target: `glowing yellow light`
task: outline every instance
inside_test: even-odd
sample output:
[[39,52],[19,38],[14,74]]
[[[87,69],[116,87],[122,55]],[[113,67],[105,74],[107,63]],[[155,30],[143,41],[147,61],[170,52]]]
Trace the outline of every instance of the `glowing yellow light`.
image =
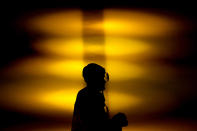
[[146,71],[145,68],[141,67],[138,65],[132,64],[127,62],[121,61],[108,60],[106,66],[107,71],[110,73],[110,78],[112,81],[115,80],[125,80],[133,78],[137,78],[145,75]]
[[[59,91],[49,92],[43,93],[41,97],[38,97],[40,101],[44,103],[53,107],[54,105],[57,109],[58,107],[60,108],[69,110],[71,113],[73,110],[74,105],[76,98],[76,91],[70,90],[62,90],[64,91]],[[112,108],[112,112],[119,111],[124,109],[125,110],[129,109],[130,107],[134,107],[139,104],[140,101],[139,98],[129,95],[128,95],[121,93],[115,92],[111,92],[110,94],[109,92],[110,106]]]
[[69,11],[61,11],[53,12],[46,14],[42,13],[39,15],[29,19],[26,23],[26,28],[30,30],[31,31],[39,32],[44,34],[59,35],[77,36],[81,36],[82,34],[82,12],[79,10],[71,10]]
[[105,45],[100,44],[96,44],[92,43],[94,44],[86,44],[84,48],[84,52],[92,53],[95,54],[96,53],[97,54],[101,54],[105,52],[101,52],[105,49]]
[[149,52],[147,51],[153,50],[147,43],[137,40],[130,39],[126,38],[118,38],[110,37],[106,37],[106,53],[107,57],[114,56],[118,56],[125,57],[127,55],[131,55],[129,56],[133,55],[138,54],[145,52]]
[[[42,53],[44,53],[50,55],[54,55],[67,57],[72,58],[77,58],[82,59],[83,57],[83,53],[86,52],[100,54],[105,53],[106,57],[123,57],[140,54],[141,53],[153,51],[153,47],[150,47],[150,45],[148,43],[137,40],[130,39],[126,38],[122,38],[106,37],[104,45],[94,44],[95,43],[89,44],[84,46],[81,38],[75,39],[68,39],[70,40],[64,39],[51,39],[43,40],[34,44],[35,49],[36,49]],[[101,52],[101,50],[104,50],[104,52]]]
[[[67,113],[67,112],[71,113],[73,110],[74,104],[77,94],[78,90],[83,87],[72,85],[66,85],[70,87],[63,87],[65,86],[60,84],[52,85],[48,83],[44,85],[38,83],[38,86],[36,83],[33,87],[33,84],[29,85],[24,84],[20,85],[15,85],[15,89],[3,91],[2,95],[4,96],[2,100],[7,102],[3,105],[24,111],[39,112],[44,113],[50,113],[48,112],[55,113],[59,112],[62,113]],[[47,86],[47,88],[45,87],[43,86]]]
[[[42,58],[38,59],[32,59],[24,61],[24,63],[21,62],[18,66],[15,67],[15,69],[10,70],[10,74],[11,72],[13,75],[14,72],[18,74],[22,73],[29,74],[34,75],[32,74],[40,75],[44,75],[44,74],[57,76],[65,78],[82,80],[82,69],[89,63],[86,63],[81,60],[61,60],[45,59]],[[110,74],[111,79],[114,80],[114,79],[117,80],[127,79],[129,78],[138,77],[144,74],[145,73],[145,69],[139,66],[134,64],[130,64],[126,62],[120,61],[114,61],[108,60],[106,64],[106,69]]]
[[172,33],[178,28],[177,23],[171,20],[166,17],[152,14],[134,11],[123,10],[107,9],[105,10],[104,11],[104,23],[103,27],[105,31],[106,35],[119,35],[140,36],[152,36],[165,35],[168,33]]
[[53,91],[49,92],[49,91],[44,92],[38,96],[36,97],[38,98],[37,101],[43,103],[46,107],[48,106],[52,108],[60,109],[71,112],[73,111],[74,107],[75,99],[76,101],[77,92],[76,88],[73,87],[73,89],[69,89],[57,91]]
[[[61,60],[45,59],[42,58],[38,59],[34,59],[26,60],[23,64],[22,62],[17,66],[14,67],[16,68],[6,72],[11,72],[9,73],[14,74],[14,72],[18,74],[29,74],[34,75],[32,74],[39,75],[50,75],[57,76],[65,78],[80,80],[82,80],[82,70],[88,63],[81,60]],[[144,67],[137,64],[135,64],[120,60],[113,60],[107,59],[105,67],[107,71],[110,75],[110,80],[123,80],[135,78],[142,77],[147,74],[147,68]]]
[[120,10],[116,9],[105,9],[104,12],[104,21],[102,22],[97,22],[88,24],[88,28],[104,30],[106,35],[111,36],[111,35],[126,36],[156,36],[167,35],[171,34],[180,29],[180,23],[175,20],[172,19],[165,16],[159,15],[152,13],[147,13],[139,11]]
[[57,76],[65,78],[74,79],[80,79],[82,75],[82,71],[83,67],[88,63],[83,62],[82,59],[76,60],[66,60],[62,59],[58,60],[56,59],[40,58],[31,58],[33,59],[28,59],[25,61],[21,62],[17,65],[11,70],[8,69],[7,73],[14,74],[14,72],[19,74],[23,73],[21,74],[40,75],[50,75]]
[[85,28],[88,29],[99,30],[103,30],[103,22],[98,22],[97,21],[90,23],[89,21],[89,23],[84,25]]
[[[162,16],[134,11],[120,10],[108,10],[104,10],[104,21],[87,24],[87,29],[104,30],[104,44],[99,45],[98,41],[94,43],[83,43],[83,26],[82,12],[78,10],[72,11],[57,12],[48,14],[42,14],[29,19],[26,24],[26,28],[31,32],[34,32],[46,36],[44,39],[40,39],[33,45],[35,49],[45,54],[45,56],[27,59],[16,64],[11,70],[7,72],[16,77],[28,76],[28,80],[23,77],[24,81],[16,82],[9,89],[9,85],[5,86],[5,91],[0,93],[1,103],[20,110],[30,110],[31,112],[52,113],[62,112],[65,113],[72,114],[77,93],[83,86],[79,84],[83,81],[82,74],[82,68],[89,63],[83,62],[83,57],[84,53],[97,53],[106,56],[106,61],[104,66],[109,73],[111,82],[122,82],[136,78],[147,77],[147,69],[154,79],[163,81],[169,74],[169,69],[160,67],[156,72],[162,71],[160,74],[155,74],[155,67],[142,66],[129,61],[134,56],[155,51],[151,44],[141,39],[148,37],[154,38],[158,36],[164,36],[172,33],[177,30],[179,25],[174,21]],[[141,105],[148,108],[138,111],[144,113],[148,110],[149,111],[160,110],[173,103],[173,98],[162,90],[161,92],[157,92],[149,93],[149,89],[142,92],[148,96],[149,94],[149,99],[141,96],[140,94],[133,96],[131,92],[123,93],[129,88],[128,85],[121,89],[123,92],[117,92],[113,87],[109,90],[107,100],[112,112],[125,111],[130,113],[132,107],[137,107]],[[63,79],[65,81],[61,83],[76,83],[79,85],[62,85],[58,83]],[[37,80],[38,84],[34,84],[35,76],[43,76],[46,78]],[[51,85],[51,78],[55,78],[54,85]],[[120,89],[120,84],[116,85],[116,89]],[[154,100],[160,97],[160,101]],[[122,60],[126,57],[128,61]],[[164,75],[166,70],[168,75]],[[145,86],[145,82],[140,86]],[[141,93],[141,89],[136,89]]]
[[38,42],[33,45],[35,49],[43,53],[46,53],[47,55],[51,54],[52,55],[62,56],[66,56],[70,58],[81,58],[82,60],[83,54],[83,41],[81,37],[73,39],[62,39],[58,38],[43,40]]
[[[4,103],[5,105],[11,107],[15,109],[30,111],[38,111],[43,113],[43,110],[45,113],[54,112],[59,112],[64,113],[69,112],[70,114],[73,112],[75,100],[76,100],[77,92],[83,87],[71,85],[68,85],[68,87],[64,87],[63,85],[53,85],[48,84],[44,85],[37,85],[35,88],[33,85],[15,85],[15,89],[3,91],[3,100],[1,101],[6,101],[8,102]],[[112,108],[111,112],[115,112],[119,110],[127,110],[131,107],[135,107],[138,106],[141,101],[138,97],[136,97],[122,93],[112,91],[112,92],[109,93],[109,97],[110,107]],[[42,86],[48,86],[47,89],[43,89],[45,88]],[[25,86],[29,86],[28,88]]]
[[108,99],[110,100],[105,99],[110,103],[108,103],[112,112],[117,112],[130,110],[131,108],[139,106],[141,103],[142,102],[141,99],[135,96],[126,94],[127,93],[112,92],[108,92]]
[[69,60],[67,61],[58,61],[54,63],[50,63],[50,64],[46,66],[46,71],[52,74],[65,77],[76,78],[82,77],[82,70],[85,65],[83,61],[79,60],[80,61],[76,60]]

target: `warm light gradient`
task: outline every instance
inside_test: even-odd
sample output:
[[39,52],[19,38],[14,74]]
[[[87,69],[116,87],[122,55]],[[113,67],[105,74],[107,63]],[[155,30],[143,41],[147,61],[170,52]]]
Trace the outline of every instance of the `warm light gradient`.
[[160,16],[156,14],[151,14],[144,12],[136,11],[120,10],[108,9],[104,11],[104,29],[107,35],[126,36],[150,36],[159,36],[172,34],[180,28],[178,23],[164,16]]
[[83,47],[83,43],[82,38],[78,37],[80,38],[62,39],[60,38],[43,40],[38,42],[33,45],[35,49],[41,52],[41,53],[53,56],[65,57],[74,58],[82,58],[84,51],[84,50],[90,53],[95,53],[100,54],[104,53],[99,50],[105,49],[105,54],[107,58],[114,57],[112,58],[119,57],[130,57],[130,55],[137,56],[138,56],[142,53],[145,53],[154,52],[154,47],[151,47],[149,43],[147,43],[144,41],[135,40],[135,39],[112,37],[106,37],[105,44],[106,45],[100,45],[92,43],[93,44],[88,44],[87,47]]
[[29,18],[26,18],[25,21],[27,22],[22,22],[26,29],[32,32],[36,33],[40,34],[39,33],[47,35],[63,36],[67,36],[71,37],[74,36],[78,36],[78,37],[82,35],[82,12],[79,10],[68,10],[66,11],[61,11],[41,12],[37,13],[40,14]]
[[[95,17],[95,22],[87,25],[89,26],[84,29],[83,11],[79,10],[61,10],[41,12],[37,15],[33,16],[24,17],[21,22],[22,30],[26,30],[31,36],[40,36],[32,41],[32,47],[37,53],[34,57],[31,56],[11,62],[13,63],[0,72],[5,76],[6,80],[2,85],[2,89],[0,93],[0,105],[5,108],[27,113],[38,114],[44,114],[49,117],[55,114],[58,117],[66,117],[69,121],[66,128],[70,128],[69,124],[71,123],[73,110],[77,92],[85,86],[82,76],[83,67],[89,63],[84,59],[84,54],[89,55],[98,54],[98,56],[104,56],[101,61],[109,74],[110,79],[105,92],[106,102],[110,109],[110,113],[114,114],[120,111],[124,112],[128,115],[128,119],[134,121],[138,119],[148,118],[155,113],[161,114],[173,109],[179,101],[178,97],[182,95],[179,86],[177,75],[178,69],[172,64],[168,64],[166,61],[176,57],[174,55],[179,43],[173,39],[167,39],[176,35],[183,27],[182,23],[174,18],[156,13],[146,11],[111,9],[102,9],[103,17],[103,22],[97,22]],[[169,123],[156,126],[152,123],[147,125],[143,123],[139,124],[131,123],[132,126],[127,127],[122,131],[128,131],[132,130],[137,131],[161,130],[166,129],[179,130],[180,128],[174,124],[170,125]],[[84,39],[83,33],[86,28],[99,34],[96,30],[103,31],[98,38],[101,38],[101,44],[99,41],[87,43]],[[61,127],[58,127],[53,130],[65,130]],[[87,39],[95,36],[91,34],[90,36],[86,35]],[[34,130],[44,130],[49,128],[40,128]],[[96,56],[92,62],[98,61]]]
[[82,59],[83,55],[83,42],[81,37],[76,37],[78,38],[72,38],[68,39],[64,38],[58,38],[43,40],[36,42],[33,46],[34,48],[44,54],[54,56],[64,57],[75,58]]

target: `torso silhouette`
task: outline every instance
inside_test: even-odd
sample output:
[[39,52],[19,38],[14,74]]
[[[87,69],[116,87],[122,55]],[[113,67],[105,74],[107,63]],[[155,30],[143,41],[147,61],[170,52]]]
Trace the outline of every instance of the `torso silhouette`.
[[83,70],[83,77],[86,83],[87,87],[84,88],[78,92],[77,98],[75,104],[72,123],[72,127],[71,131],[121,131],[123,126],[126,126],[127,124],[126,116],[122,113],[118,113],[118,114],[112,117],[112,119],[109,118],[109,113],[106,107],[105,103],[105,99],[103,93],[105,89],[105,84],[109,79],[109,75],[106,73],[104,68],[94,63],[89,63]]
[[75,104],[74,112],[73,116],[72,131],[104,131],[108,129],[109,127],[109,116],[107,111],[105,111],[105,99],[103,93],[100,93],[102,92],[92,90],[86,87],[86,88],[83,89],[79,91]]

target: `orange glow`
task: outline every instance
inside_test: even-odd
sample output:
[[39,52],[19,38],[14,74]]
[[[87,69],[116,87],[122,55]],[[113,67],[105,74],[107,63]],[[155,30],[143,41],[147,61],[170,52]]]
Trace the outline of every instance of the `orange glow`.
[[[7,83],[5,82],[0,93],[0,104],[6,107],[20,111],[26,111],[32,113],[45,114],[49,115],[57,113],[68,114],[68,118],[72,116],[74,105],[78,91],[85,86],[82,76],[83,67],[88,64],[83,55],[100,54],[92,62],[102,61],[103,65],[110,76],[109,87],[105,90],[106,102],[109,106],[112,114],[122,111],[129,115],[133,113],[140,116],[141,114],[146,115],[153,112],[158,112],[162,110],[167,110],[174,106],[177,100],[174,92],[169,92],[174,85],[177,78],[176,69],[170,65],[162,64],[171,59],[169,56],[162,57],[167,49],[169,54],[174,54],[173,46],[165,45],[161,42],[160,38],[164,38],[178,32],[180,28],[180,23],[170,17],[146,12],[129,10],[107,9],[103,9],[103,21],[84,25],[83,16],[83,12],[79,10],[73,10],[49,12],[43,12],[37,16],[27,17],[24,25],[26,30],[31,33],[40,34],[40,37],[36,39],[32,44],[33,50],[40,52],[33,57],[26,58],[13,62],[11,66],[2,71],[8,79]],[[84,40],[84,29],[92,31],[104,31],[95,35],[101,34],[98,38],[103,38],[100,45],[99,40],[94,43],[94,41],[89,42]],[[157,126],[153,125],[150,126],[146,125],[136,125],[123,128],[126,131],[134,130],[136,131],[147,130],[160,130],[164,125]],[[95,37],[93,33],[85,37]],[[164,128],[165,130],[171,129],[171,126]],[[66,130],[63,128],[57,128],[57,130]],[[177,127],[172,127],[174,129],[181,129]],[[169,40],[172,44],[175,41]],[[163,88],[165,85],[170,87]]]
[[57,56],[62,56],[72,58],[78,58],[82,59],[83,55],[83,42],[81,37],[73,39],[55,39],[51,39],[43,40],[38,42],[33,45],[36,50],[40,51],[40,52],[48,55]]
[[[7,101],[8,102],[3,105],[7,107],[11,107],[14,109],[30,112],[49,113],[55,113],[54,110],[64,114],[66,112],[72,113],[74,107],[74,103],[76,98],[77,93],[80,88],[77,88],[80,86],[70,85],[65,86],[61,85],[51,85],[47,83],[48,84],[42,85],[44,84],[40,85],[34,84],[38,86],[36,87],[35,87],[31,85],[30,86],[25,84],[19,86],[15,86],[15,90],[9,90],[3,91],[3,96],[7,95],[7,99],[2,98],[3,101]],[[47,86],[47,90],[46,87],[44,87]]]
[[108,95],[108,99],[110,100],[107,100],[110,107],[112,113],[116,113],[122,111],[127,111],[132,108],[138,108],[143,102],[143,100],[138,97],[124,93],[116,92],[109,92]]
[[179,28],[176,22],[173,21],[166,17],[164,17],[157,15],[146,13],[137,11],[119,10],[111,9],[107,9],[105,10],[104,11],[104,28],[106,35],[133,36],[157,36],[166,35],[169,33],[171,34]]
[[44,13],[44,12],[39,15],[36,16],[28,19],[25,24],[27,26],[25,26],[29,31],[33,31],[37,33],[39,33],[51,35],[70,36],[81,36],[82,34],[82,12],[79,10],[72,10],[68,11],[62,11],[52,12],[48,14]]
[[104,12],[104,21],[102,22],[89,23],[88,28],[93,29],[103,29],[105,32],[106,36],[111,36],[115,35],[122,36],[135,36],[133,37],[140,36],[149,36],[147,37],[154,36],[159,36],[172,34],[176,31],[180,29],[180,22],[176,21],[171,18],[157,14],[149,13],[138,11],[123,10],[113,9],[105,9]]
[[[28,74],[33,75],[31,74],[40,75],[51,75],[58,76],[64,78],[74,79],[78,80],[82,80],[82,70],[84,66],[88,64],[87,62],[83,62],[82,60],[67,60],[59,59],[61,60],[45,59],[41,58],[39,59],[32,59],[24,61],[24,63],[21,62],[17,67],[16,65],[14,70],[9,70],[6,72],[10,72],[12,75],[15,71],[15,73],[22,74]],[[106,67],[107,72],[109,72],[111,81],[112,80],[124,80],[143,77],[145,76],[147,72],[147,68],[144,67],[137,64],[130,63],[125,61],[117,60],[107,60]]]
[[[44,85],[41,85],[37,88],[32,86],[32,85],[27,88],[28,85],[24,85],[19,86],[15,87],[15,90],[9,90],[3,91],[3,93],[1,96],[5,97],[6,95],[11,96],[6,99],[7,103],[5,103],[5,106],[10,106],[13,108],[22,110],[27,111],[38,111],[43,113],[43,111],[46,113],[54,110],[64,113],[62,112],[67,112],[71,113],[73,112],[74,104],[76,99],[77,93],[82,87],[80,85],[78,86],[72,85],[68,85],[64,87],[63,85],[56,86],[48,84]],[[109,99],[110,104],[111,112],[116,112],[122,110],[126,110],[130,108],[130,107],[134,107],[138,106],[141,102],[139,98],[129,95],[122,93],[115,92],[113,91],[108,94],[110,101]],[[43,86],[48,86],[47,90],[43,89],[46,88]],[[10,103],[14,103],[11,106]],[[2,100],[4,101],[3,97]]]
[[154,51],[152,46],[151,48],[150,45],[148,43],[138,40],[131,39],[127,38],[108,37],[106,37],[106,55],[108,58],[112,56],[113,57],[121,56],[122,57],[126,57],[130,56],[135,55],[146,52],[147,53]]
[[59,110],[61,109],[63,111],[67,111],[71,113],[73,112],[75,100],[76,100],[77,93],[80,88],[78,88],[71,86],[70,89],[66,89],[58,91],[58,90],[47,91],[40,93],[37,97],[38,99],[37,100],[38,104],[40,102],[44,104],[46,106],[54,108],[54,107],[58,109]]
[[[89,44],[85,47],[83,47],[83,45],[82,38],[70,39],[49,39],[38,42],[35,44],[34,45],[35,49],[43,53],[50,55],[62,56],[72,58],[78,58],[82,59],[84,51],[86,51],[90,53],[96,53],[98,54],[105,53],[107,58],[114,57],[118,57],[116,56],[123,57],[127,57],[133,55],[138,55],[141,53],[149,52],[153,52],[154,50],[148,43],[137,40],[122,38],[106,37],[105,44],[103,45],[93,44]],[[104,48],[105,52],[101,52]]]
[[9,69],[8,68],[7,73],[14,74],[14,72],[17,72],[19,74],[39,75],[49,75],[62,77],[64,78],[75,79],[79,80],[80,79],[82,74],[82,70],[85,65],[85,63],[81,60],[65,60],[61,59],[59,60],[55,59],[41,58],[33,58],[28,60],[26,60],[22,62],[16,66],[13,69]]
[[[74,103],[76,99],[77,90],[64,90],[60,91],[54,91],[50,92],[42,93],[42,96],[38,97],[41,100],[38,100],[44,102],[42,103],[53,107],[63,108],[62,109],[68,110],[71,112],[73,111]],[[109,94],[110,102],[110,106],[112,110],[110,111],[115,112],[122,110],[126,110],[130,108],[131,107],[136,107],[140,102],[139,98],[121,93],[115,92],[110,92]],[[71,87],[71,89],[74,89],[74,87]]]
[[[136,56],[140,57],[144,53],[148,54],[157,50],[152,46],[150,42],[136,38],[134,36],[157,36],[164,35],[167,33],[173,33],[173,31],[178,29],[178,25],[176,25],[174,21],[162,16],[135,11],[119,10],[112,10],[106,9],[104,12],[104,21],[88,24],[88,29],[100,29],[104,30],[105,37],[104,44],[99,45],[94,43],[86,45],[83,40],[82,33],[83,25],[82,12],[78,10],[63,11],[55,12],[57,13],[43,14],[30,18],[26,22],[26,27],[29,31],[44,34],[47,36],[54,36],[52,37],[48,37],[37,40],[37,42],[33,44],[34,49],[45,55],[41,57],[27,59],[16,64],[12,69],[8,69],[6,73],[15,74],[19,74],[33,76],[51,76],[60,78],[64,78],[66,82],[73,81],[80,83],[82,83],[82,68],[89,63],[83,61],[83,56],[85,52],[106,55],[106,64],[105,66],[110,75],[110,81],[114,82],[119,81],[130,80],[138,78],[143,78],[147,75],[149,68],[136,63],[128,62],[119,58],[125,58],[129,59]],[[71,86],[63,88],[61,84],[61,88],[55,89],[55,86],[43,91],[39,89],[30,88],[32,95],[26,95],[22,88],[20,97],[15,94],[12,95],[17,97],[15,102],[20,99],[20,103],[27,103],[26,100],[28,100],[35,105],[39,103],[44,110],[51,107],[67,111],[72,112],[77,91],[84,85]],[[108,95],[110,107],[112,108],[112,111],[117,111],[123,109],[128,110],[132,107],[137,106],[145,100],[139,97],[115,91],[113,88],[110,88]],[[124,88],[121,89],[124,93]],[[105,50],[102,53],[101,50]],[[49,56],[48,58],[44,56]]]
[[145,74],[146,69],[144,67],[140,67],[139,65],[129,63],[124,61],[120,61],[108,60],[106,66],[107,71],[110,72],[110,79],[113,80],[119,81],[124,80],[135,78],[138,78],[144,76]]

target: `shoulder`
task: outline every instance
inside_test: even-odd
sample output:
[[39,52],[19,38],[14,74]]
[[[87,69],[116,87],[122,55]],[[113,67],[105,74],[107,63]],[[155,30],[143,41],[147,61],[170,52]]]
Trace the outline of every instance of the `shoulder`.
[[88,104],[89,99],[88,96],[87,89],[85,88],[82,89],[78,92],[77,97],[75,104],[75,106],[78,108],[82,108],[80,107],[85,108]]
[[88,92],[87,93],[87,88],[86,87],[82,89],[78,92],[77,97],[78,98],[82,98],[86,96],[87,96]]

